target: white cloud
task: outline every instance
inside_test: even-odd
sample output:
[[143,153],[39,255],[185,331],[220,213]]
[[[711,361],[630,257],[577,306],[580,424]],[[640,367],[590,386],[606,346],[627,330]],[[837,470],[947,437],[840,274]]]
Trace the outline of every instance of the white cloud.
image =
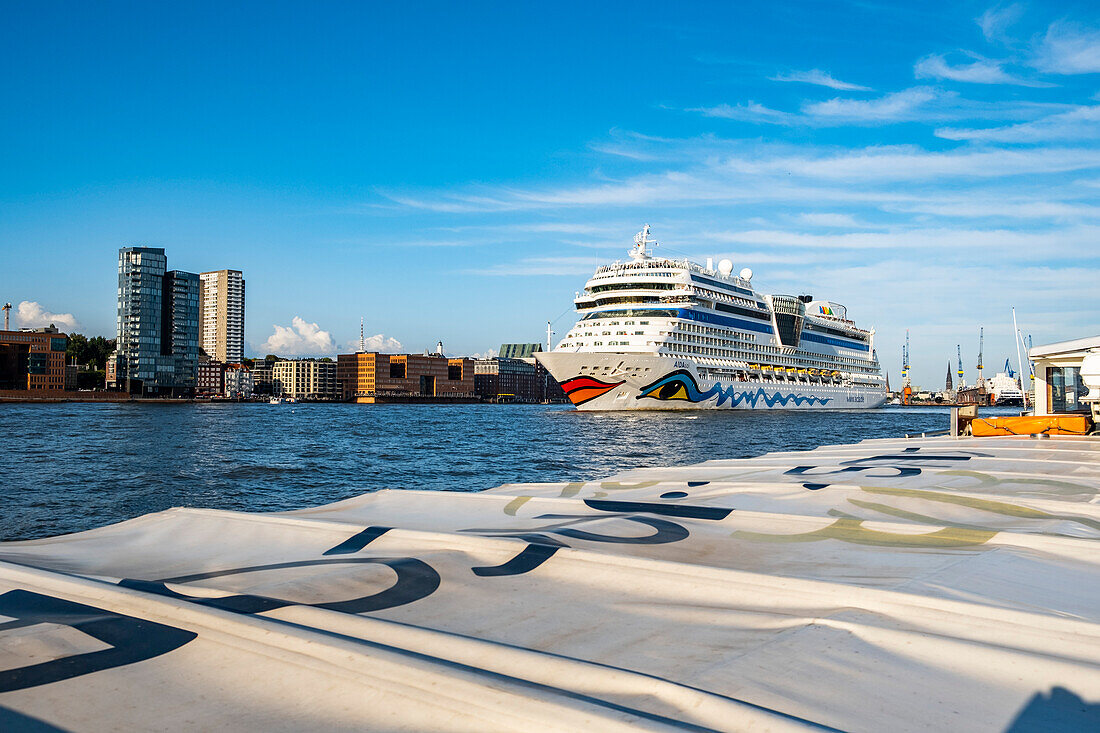
[[[401,342],[393,337],[389,337],[381,333],[370,336],[366,336],[363,340],[362,346],[364,351],[368,352],[387,353],[403,353],[405,348]],[[345,347],[348,351],[353,352],[359,351],[361,345],[359,339],[354,339],[346,342]]]
[[567,256],[563,257],[548,257],[526,258],[514,263],[503,263],[486,268],[466,270],[466,274],[492,276],[515,276],[532,275],[543,276],[574,275],[590,275],[599,263],[599,258]]
[[74,315],[70,313],[54,313],[47,310],[39,303],[34,301],[23,301],[18,304],[14,317],[15,327],[32,328],[38,328],[53,325],[66,332],[71,332],[79,329],[79,324]]
[[832,213],[803,213],[798,216],[798,220],[803,223],[818,227],[857,228],[865,227],[866,225],[859,222],[850,214]]
[[1065,21],[1059,21],[1050,25],[1035,54],[1034,63],[1035,67],[1042,71],[1059,74],[1079,74],[1100,72],[1100,30]]
[[927,253],[934,251],[971,252],[976,249],[992,250],[998,262],[1008,259],[1046,261],[1051,251],[1058,251],[1061,256],[1092,253],[1100,236],[1100,226],[1078,226],[1039,231],[1023,231],[1004,229],[943,228],[937,227],[879,232],[833,233],[813,233],[770,230],[734,231],[712,235],[715,240],[742,244],[835,249],[905,251]]
[[776,124],[790,124],[794,116],[789,113],[769,108],[751,101],[747,103],[736,105],[722,104],[712,107],[688,108],[687,112],[697,112],[707,117],[711,117],[752,122],[760,122]]
[[273,325],[274,332],[261,347],[264,352],[284,356],[297,356],[330,355],[336,351],[336,344],[330,332],[321,330],[317,323],[309,323],[295,315],[290,326]]
[[470,358],[479,359],[491,359],[497,357],[500,353],[495,349],[490,348],[483,352],[474,353],[470,355]]
[[954,81],[984,84],[1006,84],[1036,87],[1044,87],[1055,86],[1044,82],[1032,81],[1020,78],[1006,72],[1002,67],[1003,62],[989,59],[978,58],[971,63],[953,66],[948,63],[943,55],[933,54],[918,61],[914,68],[914,73],[917,78],[945,79]]
[[938,137],[954,140],[967,140],[989,142],[1025,143],[1050,140],[1074,140],[1093,141],[1100,138],[1100,106],[1092,105],[1078,107],[1069,111],[1049,116],[1038,120],[1002,127],[975,129],[942,128],[934,131]]
[[810,103],[803,106],[803,112],[810,116],[855,124],[897,121],[911,117],[916,110],[937,98],[936,91],[926,87],[916,87],[885,95],[875,100],[856,100],[837,98],[822,102]]
[[[888,185],[897,183],[948,184],[956,188],[965,185],[1002,187],[1036,183],[1035,177],[1071,172],[1084,172],[1100,168],[1100,149],[1082,146],[1015,149],[961,149],[936,153],[910,145],[870,147],[838,151],[834,148],[761,143],[757,141],[734,141],[719,150],[710,139],[693,159],[690,150],[680,156],[686,165],[682,168],[642,174],[612,181],[527,189],[503,187],[475,204],[467,197],[449,192],[417,200],[416,207],[445,212],[457,206],[465,213],[479,212],[670,205],[698,207],[726,203],[793,202],[803,207],[808,200],[819,206],[844,203],[880,206],[925,199],[930,192]],[[1061,189],[1050,189],[1034,193],[1035,200],[1051,200]]]
[[997,6],[987,9],[976,21],[981,28],[983,35],[987,41],[996,42],[1002,42],[1008,40],[1007,29],[1017,22],[1023,13],[1023,6],[1018,3],[1005,6]]
[[855,91],[870,91],[872,88],[837,80],[827,72],[817,69],[806,71],[795,71],[787,73],[781,73],[768,78],[773,81],[805,83],[827,87],[838,90]]

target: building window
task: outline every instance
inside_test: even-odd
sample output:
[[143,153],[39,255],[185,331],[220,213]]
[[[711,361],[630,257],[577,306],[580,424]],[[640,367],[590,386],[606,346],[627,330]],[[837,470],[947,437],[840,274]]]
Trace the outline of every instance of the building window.
[[406,362],[390,362],[390,379],[402,379],[406,378]]
[[1079,399],[1089,392],[1084,385],[1077,367],[1048,367],[1047,372],[1047,382],[1049,394],[1050,413],[1064,413],[1087,409],[1087,405]]
[[462,365],[448,365],[448,380],[462,380]]

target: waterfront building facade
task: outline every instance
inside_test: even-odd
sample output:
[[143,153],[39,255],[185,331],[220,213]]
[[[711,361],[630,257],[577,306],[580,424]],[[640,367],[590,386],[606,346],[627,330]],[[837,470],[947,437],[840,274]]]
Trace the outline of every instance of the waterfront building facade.
[[254,394],[272,394],[273,367],[274,362],[262,360],[256,360],[251,370]]
[[223,392],[225,365],[221,362],[206,359],[201,359],[197,367],[196,380],[196,395],[208,397],[218,395]]
[[67,335],[52,327],[18,331],[0,331],[0,390],[28,391],[44,395],[50,392],[63,392],[66,388],[66,352],[68,345]]
[[109,385],[132,393],[153,394],[187,394],[194,390],[198,353],[198,324],[199,280],[197,274],[168,270],[163,248],[126,247],[119,250],[115,362]]
[[565,402],[567,397],[559,384],[542,363],[537,360],[536,354],[543,353],[543,346],[539,343],[505,343],[500,346],[499,357],[504,358],[518,359],[533,365],[535,370],[535,383],[537,391],[537,402]]
[[303,359],[299,360],[282,360],[275,362],[272,368],[272,393],[277,396],[292,397],[296,399],[323,400],[339,399],[340,395],[337,379],[337,363],[330,360]]
[[227,364],[223,375],[224,387],[224,396],[231,398],[250,398],[253,393],[253,376],[251,371],[245,366],[241,364]]
[[523,359],[495,357],[487,359],[478,359],[474,365],[475,393],[483,399],[501,402],[540,402],[540,392],[538,382],[536,365]]
[[474,360],[469,358],[449,358],[439,355],[406,355],[360,352],[338,356],[338,378],[343,399],[367,402],[372,402],[379,397],[418,399],[447,398],[475,399]]
[[245,281],[240,270],[220,270],[201,273],[200,345],[212,359],[226,363],[240,363],[244,356]]
[[172,375],[169,387],[177,391],[193,392],[199,351],[199,321],[200,280],[197,274],[173,270],[166,273],[164,282],[163,309],[162,321],[164,328],[161,344],[162,355],[171,357]]

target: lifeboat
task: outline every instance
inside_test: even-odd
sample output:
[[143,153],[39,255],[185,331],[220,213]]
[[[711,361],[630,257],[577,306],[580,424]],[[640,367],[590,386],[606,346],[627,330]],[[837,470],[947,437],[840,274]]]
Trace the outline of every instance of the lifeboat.
[[1086,415],[1045,415],[1041,416],[1016,416],[974,419],[970,424],[973,435],[978,437],[1043,434],[1056,435],[1087,435],[1091,429],[1091,422]]

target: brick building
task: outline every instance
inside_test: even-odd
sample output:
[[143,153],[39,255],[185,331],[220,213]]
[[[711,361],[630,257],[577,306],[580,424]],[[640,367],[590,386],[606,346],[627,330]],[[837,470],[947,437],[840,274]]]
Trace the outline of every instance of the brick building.
[[197,366],[196,381],[196,395],[209,397],[220,395],[223,391],[225,366],[221,361],[203,360],[201,357]]
[[448,358],[437,355],[400,355],[360,352],[361,353],[339,355],[337,361],[337,377],[343,399],[369,403],[381,398],[437,399],[439,398],[475,398],[474,377],[474,360],[469,358]]
[[24,390],[39,394],[46,392],[63,392],[66,388],[66,352],[68,345],[67,335],[52,327],[18,331],[0,331],[0,390]]

